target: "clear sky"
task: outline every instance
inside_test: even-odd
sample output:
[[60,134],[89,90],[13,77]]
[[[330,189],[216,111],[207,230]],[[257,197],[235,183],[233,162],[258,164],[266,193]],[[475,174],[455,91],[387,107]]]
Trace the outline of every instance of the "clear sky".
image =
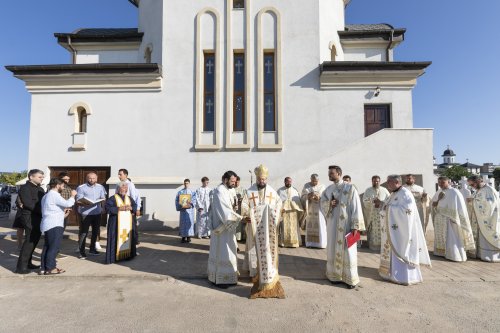
[[[420,78],[413,94],[414,128],[434,128],[434,152],[440,164],[442,151],[449,144],[456,154],[458,163],[468,160],[478,165],[488,161],[500,165],[500,150],[496,145],[500,131],[500,105],[497,94],[500,95],[500,44],[498,40],[500,33],[500,0],[461,1],[457,0],[353,0],[346,10],[346,23],[388,23],[398,28],[406,28],[405,40],[395,51],[395,61],[433,61],[425,75]],[[0,30],[2,34],[0,45],[0,134],[2,145],[0,152],[0,171],[18,171],[28,168],[28,155],[30,99],[23,82],[14,78],[3,66],[8,65],[51,64],[70,63],[70,54],[56,43],[53,32],[70,32],[83,27],[137,27],[137,9],[126,0],[53,0],[47,1],[17,0],[4,2],[0,7]],[[53,125],[46,130],[57,130],[57,124]],[[300,1],[307,5],[308,0]]]

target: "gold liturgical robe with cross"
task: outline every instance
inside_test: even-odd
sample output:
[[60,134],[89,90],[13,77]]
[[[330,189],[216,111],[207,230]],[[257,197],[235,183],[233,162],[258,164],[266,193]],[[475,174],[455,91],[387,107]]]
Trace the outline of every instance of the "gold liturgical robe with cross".
[[242,202],[242,215],[251,219],[251,223],[247,227],[247,250],[246,259],[254,284],[251,293],[251,298],[284,298],[284,292],[279,281],[278,266],[278,235],[277,230],[281,207],[281,201],[276,191],[268,185],[264,189],[259,189],[254,184],[247,192]]
[[[122,260],[131,257],[132,241],[131,235],[133,219],[131,211],[118,211],[117,222],[117,230],[118,232],[116,246],[116,261]],[[116,204],[118,208],[125,206],[131,206],[131,202],[129,197],[125,195],[125,201],[116,193],[115,195]]]

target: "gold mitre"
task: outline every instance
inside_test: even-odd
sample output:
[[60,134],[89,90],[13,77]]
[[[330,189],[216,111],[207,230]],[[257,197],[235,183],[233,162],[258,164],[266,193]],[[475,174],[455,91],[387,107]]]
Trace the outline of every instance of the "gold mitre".
[[268,168],[261,164],[262,165],[260,165],[254,169],[254,172],[257,177],[263,177],[267,178],[269,173]]

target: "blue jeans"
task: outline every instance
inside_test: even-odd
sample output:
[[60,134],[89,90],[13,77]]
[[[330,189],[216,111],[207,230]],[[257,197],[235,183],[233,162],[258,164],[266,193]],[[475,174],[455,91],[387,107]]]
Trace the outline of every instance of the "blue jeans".
[[55,227],[48,230],[44,233],[45,241],[41,257],[41,270],[50,271],[56,268],[56,257],[59,251],[60,245],[63,238],[64,231],[64,227]]

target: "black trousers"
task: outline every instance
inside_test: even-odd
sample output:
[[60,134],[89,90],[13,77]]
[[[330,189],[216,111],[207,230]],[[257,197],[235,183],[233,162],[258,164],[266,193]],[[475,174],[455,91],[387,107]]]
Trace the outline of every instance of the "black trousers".
[[45,241],[42,253],[41,260],[41,269],[45,271],[50,271],[56,268],[56,259],[64,233],[64,227],[55,227],[50,229],[44,233],[45,237]]
[[39,241],[41,236],[40,225],[41,221],[40,218],[31,216],[25,216],[22,220],[23,227],[25,231],[26,236],[22,246],[17,264],[17,270],[27,270],[28,266],[31,262],[33,253]]
[[95,245],[96,245],[97,238],[100,232],[100,226],[101,214],[93,215],[82,216],[82,217],[79,229],[79,244],[80,254],[85,254],[85,248],[86,240],[90,227],[92,227],[92,231],[90,247],[90,251],[95,251],[96,249]]

